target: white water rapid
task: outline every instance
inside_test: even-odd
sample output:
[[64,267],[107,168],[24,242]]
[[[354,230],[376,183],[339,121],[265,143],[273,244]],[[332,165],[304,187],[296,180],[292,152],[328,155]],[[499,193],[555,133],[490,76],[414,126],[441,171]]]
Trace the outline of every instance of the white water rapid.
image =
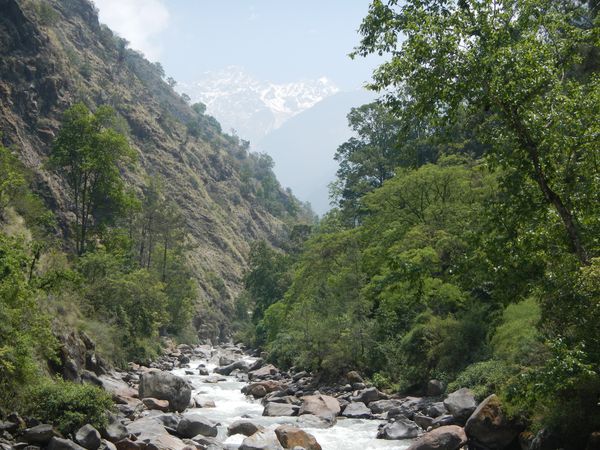
[[[227,380],[216,383],[206,383],[207,376],[195,375],[187,375],[185,370],[197,372],[196,368],[202,363],[213,376],[213,369],[217,367],[218,354],[209,360],[205,359],[193,358],[189,365],[191,369],[176,368],[173,373],[186,379],[193,385],[193,392],[191,396],[214,401],[216,408],[193,408],[185,411],[191,413],[196,413],[220,423],[218,439],[223,442],[227,449],[236,450],[246,436],[241,435],[227,436],[227,427],[236,420],[247,419],[266,428],[273,429],[282,424],[294,424],[298,421],[296,417],[262,417],[263,407],[259,400],[255,400],[241,393],[241,389],[246,383],[242,382],[231,376],[218,376]],[[350,419],[339,417],[336,425],[328,429],[302,428],[307,432],[315,436],[323,450],[366,450],[387,449],[402,450],[408,448],[412,441],[408,440],[388,440],[376,439],[377,430],[382,421],[374,420]],[[254,358],[246,357],[247,362],[253,362]]]

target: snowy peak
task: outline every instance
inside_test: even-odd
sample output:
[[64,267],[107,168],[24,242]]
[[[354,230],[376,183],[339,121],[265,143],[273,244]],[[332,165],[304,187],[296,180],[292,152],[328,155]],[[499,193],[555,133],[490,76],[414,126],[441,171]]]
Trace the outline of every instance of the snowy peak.
[[289,119],[310,108],[324,99],[340,91],[328,78],[324,77],[314,80],[308,80],[286,83],[274,83],[256,79],[237,66],[231,66],[216,72],[205,72],[195,82],[181,85],[180,90],[188,94],[194,102],[201,101],[207,105],[207,112],[215,116],[221,123],[226,131],[233,129],[243,138],[255,143],[273,130],[278,128]]

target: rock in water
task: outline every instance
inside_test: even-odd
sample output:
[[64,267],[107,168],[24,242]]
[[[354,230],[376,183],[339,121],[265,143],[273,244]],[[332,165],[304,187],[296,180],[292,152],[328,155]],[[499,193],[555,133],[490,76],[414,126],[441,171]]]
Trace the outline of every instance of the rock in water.
[[217,424],[214,422],[206,418],[196,414],[191,414],[183,417],[177,427],[177,434],[185,438],[193,438],[194,436],[201,435],[209,437],[216,437],[218,433]]
[[296,427],[289,425],[282,425],[275,429],[275,433],[281,445],[286,449],[292,449],[298,447],[304,448],[306,450],[321,450],[321,447],[314,436]]
[[182,378],[168,372],[158,371],[151,371],[141,374],[139,388],[139,398],[146,398],[150,397],[162,400],[167,400],[171,409],[180,412],[184,411],[190,403],[191,395],[192,390],[188,383]]
[[476,409],[468,420],[465,426],[465,431],[468,437],[482,446],[494,450],[499,450],[505,448],[515,439],[522,429],[515,421],[510,421],[503,413],[499,399],[496,395],[492,394],[484,400]]
[[303,402],[298,415],[311,414],[317,416],[330,422],[331,423],[335,422],[336,416],[339,415],[341,410],[340,405],[337,399],[333,397],[319,394],[319,395],[304,396]]
[[368,418],[372,416],[371,411],[364,403],[360,402],[353,402],[346,406],[342,415],[349,418]]
[[249,437],[247,437],[243,440],[242,444],[239,448],[239,450],[283,450],[283,448],[279,442],[278,438],[274,432],[269,430],[261,431],[256,433]]
[[393,422],[387,424],[378,431],[377,438],[380,439],[396,440],[403,439],[410,439],[418,437],[419,433],[419,426],[414,422],[404,417],[399,417]]
[[477,406],[477,403],[472,392],[466,388],[462,388],[450,394],[444,401],[444,405],[448,410],[452,416],[456,418],[463,425],[475,410]]
[[76,442],[85,448],[89,450],[96,450],[100,447],[101,443],[101,438],[100,434],[93,426],[88,424],[80,428],[76,433],[75,438]]
[[241,434],[246,436],[250,436],[257,432],[262,430],[263,428],[262,426],[254,424],[253,422],[245,420],[240,420],[232,423],[228,428],[228,434],[229,436],[237,434]]
[[298,414],[299,407],[294,405],[284,403],[268,402],[265,406],[263,412],[263,416],[277,417],[278,416],[294,416]]

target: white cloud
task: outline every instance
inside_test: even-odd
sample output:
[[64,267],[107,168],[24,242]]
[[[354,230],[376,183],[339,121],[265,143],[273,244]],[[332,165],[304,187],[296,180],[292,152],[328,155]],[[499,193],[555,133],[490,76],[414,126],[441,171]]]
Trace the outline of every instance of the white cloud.
[[149,60],[154,61],[159,59],[162,49],[162,45],[153,38],[168,27],[170,16],[169,12],[162,0],[93,0],[99,11],[100,21],[108,25],[111,29],[131,43],[131,48],[141,51]]

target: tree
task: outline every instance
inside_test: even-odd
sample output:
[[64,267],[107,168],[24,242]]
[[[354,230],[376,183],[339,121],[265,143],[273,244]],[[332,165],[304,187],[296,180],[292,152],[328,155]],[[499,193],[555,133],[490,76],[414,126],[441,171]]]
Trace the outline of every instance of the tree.
[[174,88],[177,84],[176,80],[172,77],[168,77],[166,81],[169,86],[169,87]]
[[5,208],[9,205],[15,194],[18,189],[25,185],[26,181],[21,170],[19,170],[19,163],[17,158],[6,148],[0,144],[0,218],[1,218]]
[[373,2],[360,28],[363,38],[352,55],[389,54],[391,59],[376,70],[372,87],[376,89],[392,89],[386,100],[405,117],[433,118],[438,121],[453,122],[457,112],[467,107],[470,115],[485,113],[480,126],[492,148],[491,154],[493,163],[514,175],[503,184],[508,192],[519,193],[532,181],[545,205],[555,210],[570,250],[582,265],[589,264],[591,239],[599,231],[598,196],[598,116],[600,112],[600,76],[576,77],[572,75],[584,60],[581,49],[598,47],[600,34],[588,7],[568,1],[542,0],[463,0],[457,1],[411,0],[401,4],[396,0]]
[[[108,106],[101,106],[94,114],[84,105],[80,103],[70,108],[65,112],[63,124],[53,146],[49,162],[54,169],[66,179],[73,203],[76,233],[75,241],[77,254],[81,255],[85,252],[90,228],[119,209],[124,197],[124,184],[119,166],[133,159],[133,154],[125,137],[113,129],[116,125],[116,112]],[[101,211],[105,214],[102,218],[96,214]]]

